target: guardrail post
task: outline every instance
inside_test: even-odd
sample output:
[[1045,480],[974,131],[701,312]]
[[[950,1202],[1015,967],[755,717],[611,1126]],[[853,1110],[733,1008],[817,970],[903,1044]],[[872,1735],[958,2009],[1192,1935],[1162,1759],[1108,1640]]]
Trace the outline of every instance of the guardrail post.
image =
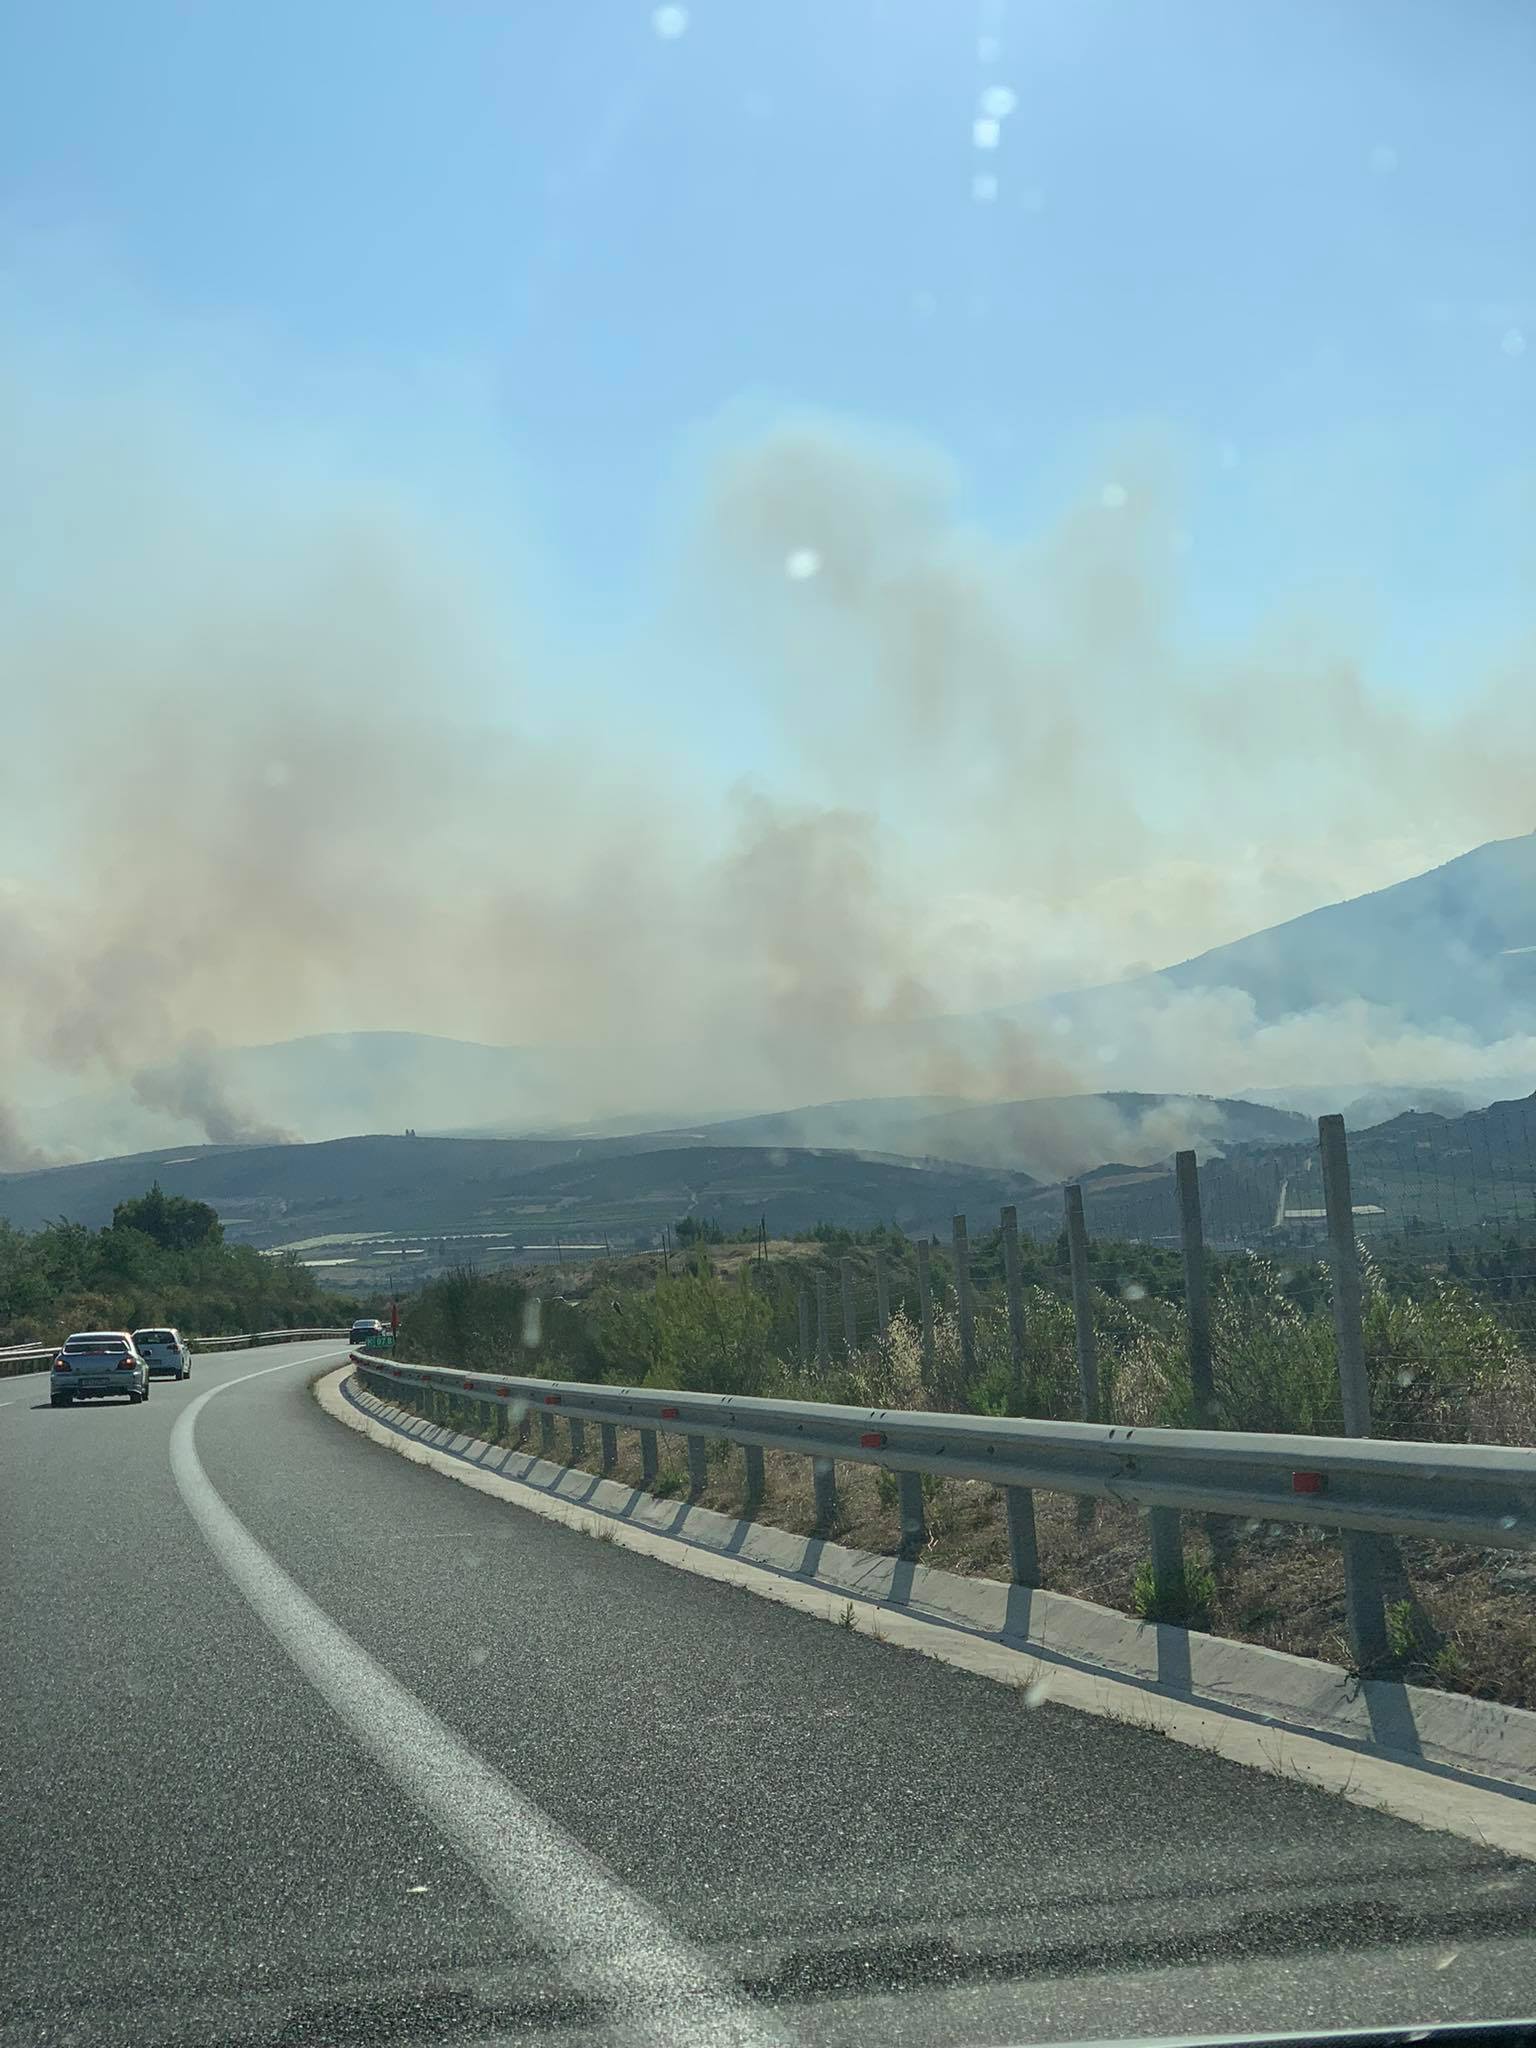
[[876,1297],[876,1319],[878,1336],[883,1340],[888,1332],[889,1316],[888,1278],[884,1248],[876,1248],[874,1252],[874,1266]]
[[1158,1602],[1178,1603],[1184,1591],[1184,1566],[1181,1518],[1178,1509],[1155,1507],[1146,1510],[1155,1596]]
[[554,1418],[546,1407],[541,1407],[539,1411],[540,1446],[542,1454],[549,1455],[553,1453],[555,1445]]
[[599,1426],[601,1453],[601,1467],[604,1472],[610,1471],[616,1466],[618,1453],[616,1424],[603,1422]]
[[1086,1230],[1081,1186],[1072,1182],[1063,1189],[1069,1255],[1079,1383],[1080,1416],[1083,1421],[1099,1421],[1099,1389]]
[[689,1434],[686,1439],[690,1494],[701,1494],[707,1484],[707,1441],[702,1435]]
[[925,1236],[917,1241],[916,1250],[920,1308],[921,1347],[924,1387],[930,1399],[933,1392],[934,1358],[934,1326],[931,1284],[931,1241]]
[[657,1479],[659,1466],[657,1432],[653,1429],[641,1429],[639,1433],[642,1468],[642,1484],[648,1488],[653,1487]]
[[967,1222],[965,1215],[955,1215],[952,1220],[952,1237],[962,1368],[965,1386],[957,1392],[963,1396],[968,1390],[975,1371],[976,1359],[974,1319],[974,1303],[970,1273]]
[[1196,1428],[1210,1428],[1214,1401],[1208,1286],[1197,1157],[1193,1149],[1177,1152],[1175,1163],[1187,1321],[1187,1350]]
[[1016,1205],[1001,1208],[1001,1229],[1010,1342],[1010,1403],[1015,1413],[1022,1413],[1024,1405],[1024,1327],[1021,1273]]
[[[1335,1114],[1319,1117],[1318,1130],[1330,1256],[1330,1276],[1344,1432],[1347,1437],[1367,1437],[1371,1428],[1370,1390],[1363,1341],[1363,1292],[1353,1214],[1351,1178],[1343,1116]],[[1388,1659],[1391,1647],[1386,1624],[1385,1583],[1388,1573],[1402,1574],[1396,1546],[1372,1532],[1342,1532],[1348,1640],[1357,1665],[1364,1671]]]
[[844,1258],[840,1263],[840,1280],[841,1302],[845,1345],[850,1354],[856,1352],[858,1345],[858,1330],[854,1286],[853,1261]]
[[586,1456],[585,1441],[585,1424],[583,1419],[572,1416],[569,1421],[570,1451],[572,1463],[579,1463]]
[[811,1362],[812,1353],[810,1297],[803,1285],[798,1291],[798,1347],[799,1361],[802,1368],[808,1368]]
[[816,1357],[818,1367],[825,1371],[830,1365],[829,1320],[826,1275],[818,1274],[816,1280]]
[[760,1445],[750,1443],[744,1445],[745,1479],[746,1500],[749,1506],[761,1501],[765,1488],[764,1455]]
[[901,1472],[899,1476],[899,1493],[901,1536],[901,1553],[905,1558],[914,1555],[924,1547],[927,1539],[925,1508],[921,1474],[917,1472]]
[[817,1456],[813,1461],[813,1483],[817,1531],[824,1533],[834,1526],[837,1516],[836,1471],[834,1460]]
[[1042,1583],[1039,1561],[1033,1490],[1021,1487],[1004,1487],[1011,1577],[1014,1584],[1037,1587]]

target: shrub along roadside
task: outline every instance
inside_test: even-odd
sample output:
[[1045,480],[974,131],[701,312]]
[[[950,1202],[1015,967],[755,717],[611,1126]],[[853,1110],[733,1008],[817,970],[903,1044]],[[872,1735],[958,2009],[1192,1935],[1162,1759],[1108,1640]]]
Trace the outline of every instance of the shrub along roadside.
[[165,1323],[197,1336],[228,1334],[251,1329],[345,1323],[354,1312],[354,1303],[321,1289],[311,1272],[289,1256],[267,1257],[250,1247],[225,1245],[211,1210],[213,1229],[197,1229],[175,1208],[163,1225],[169,1243],[123,1220],[96,1232],[81,1224],[59,1222],[25,1234],[0,1221],[0,1344],[53,1343],[74,1329],[128,1328]]
[[[560,1294],[540,1293],[524,1278],[459,1270],[430,1283],[404,1306],[400,1353],[425,1364],[726,1393],[1071,1419],[1079,1413],[1074,1323],[1064,1275],[1040,1258],[1024,1291],[1023,1401],[1016,1404],[1009,1327],[999,1282],[980,1258],[973,1366],[966,1363],[953,1291],[940,1289],[927,1353],[910,1305],[894,1284],[888,1329],[852,1349],[835,1342],[825,1365],[801,1362],[793,1310],[800,1294],[835,1276],[836,1259],[813,1245],[722,1270],[701,1245],[682,1271],[667,1273],[644,1259],[595,1269]],[[1389,1271],[1366,1259],[1364,1332],[1376,1434],[1418,1440],[1524,1442],[1536,1414],[1536,1366],[1515,1332],[1458,1282],[1433,1273]],[[1217,1427],[1336,1435],[1342,1428],[1334,1336],[1325,1287],[1311,1271],[1300,1288],[1268,1261],[1246,1256],[1213,1263],[1211,1320]],[[1142,1246],[1101,1246],[1093,1306],[1103,1420],[1146,1426],[1184,1426],[1193,1421],[1184,1308]]]

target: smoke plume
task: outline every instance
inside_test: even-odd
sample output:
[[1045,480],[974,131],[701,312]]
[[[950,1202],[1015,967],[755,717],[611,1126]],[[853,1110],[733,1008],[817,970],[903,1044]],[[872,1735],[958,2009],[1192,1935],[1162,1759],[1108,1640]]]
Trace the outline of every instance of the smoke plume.
[[[1492,834],[1529,829],[1536,694],[1525,654],[1453,714],[1418,717],[1375,692],[1349,649],[1294,621],[1262,621],[1238,650],[1195,645],[1183,614],[1175,465],[1132,449],[1111,494],[1094,481],[1048,533],[1014,541],[976,530],[942,461],[927,451],[816,419],[722,446],[703,470],[667,584],[616,651],[540,600],[541,578],[374,483],[292,482],[279,452],[259,460],[207,422],[133,397],[54,407],[27,404],[13,364],[0,530],[27,532],[0,608],[8,680],[0,801],[0,974],[25,997],[5,1006],[0,1055],[91,1086],[113,1081],[221,1143],[282,1135],[223,1094],[211,1048],[326,1030],[395,1028],[546,1049],[546,1085],[521,1111],[541,1123],[665,1104],[756,1108],[826,1097],[925,1092],[1013,1098],[1135,1085],[1224,1091],[1320,1078],[1462,1078],[1470,1045],[1339,1000],[1272,1028],[1236,998],[1148,999],[1108,1044],[1055,1030],[1046,1014],[959,1027],[955,1020],[1161,964],[1328,900],[1403,877]],[[760,738],[757,783],[721,786],[704,741],[713,726]],[[28,1157],[13,1115],[6,1156]],[[1501,1071],[1533,1047],[1496,1048]]]

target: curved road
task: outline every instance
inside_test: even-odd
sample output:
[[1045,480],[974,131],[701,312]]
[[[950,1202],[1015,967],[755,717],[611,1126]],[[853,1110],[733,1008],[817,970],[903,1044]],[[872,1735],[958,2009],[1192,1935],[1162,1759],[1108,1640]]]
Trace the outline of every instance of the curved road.
[[1025,1704],[1011,1691],[559,1528],[411,1464],[324,1417],[308,1390],[328,1347],[301,1345],[200,1359],[189,1384],[157,1382],[149,1404],[49,1409],[45,1379],[0,1381],[0,1610],[5,1941],[0,1949],[0,2042],[38,2044],[697,2041],[868,2043],[1020,2041],[1482,2017],[1536,2010],[1536,1869],[1110,1722]]

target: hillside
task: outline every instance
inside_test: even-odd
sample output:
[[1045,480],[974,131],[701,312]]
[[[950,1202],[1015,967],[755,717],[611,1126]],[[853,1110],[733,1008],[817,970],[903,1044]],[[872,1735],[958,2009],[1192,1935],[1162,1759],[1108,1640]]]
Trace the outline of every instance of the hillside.
[[822,1221],[862,1226],[884,1219],[910,1231],[945,1230],[956,1209],[991,1210],[1028,1194],[1034,1184],[1024,1175],[804,1148],[606,1149],[573,1141],[367,1137],[310,1145],[168,1151],[0,1177],[0,1216],[25,1229],[60,1216],[97,1226],[109,1220],[114,1203],[158,1180],[169,1190],[215,1206],[231,1236],[262,1247],[372,1234],[395,1239],[447,1235],[546,1246],[559,1237],[642,1244],[687,1213],[716,1217],[729,1229],[751,1227],[766,1213],[771,1229],[787,1234]]
[[[316,1035],[261,1045],[207,1050],[196,1062],[236,1123],[269,1127],[313,1141],[365,1132],[536,1122],[558,1063],[547,1054],[411,1032],[364,1031]],[[50,1150],[126,1154],[167,1146],[200,1144],[207,1133],[197,1102],[185,1099],[174,1067],[148,1070],[134,1091],[123,1087],[83,1093],[27,1110],[24,1123],[32,1141]]]
[[[1406,1112],[1365,1128],[1350,1128],[1349,1143],[1357,1230],[1362,1237],[1403,1232],[1466,1242],[1504,1231],[1536,1229],[1536,1098],[1535,1094],[1451,1117],[1429,1112]],[[1202,1165],[1201,1177],[1207,1232],[1213,1243],[1263,1249],[1313,1242],[1323,1235],[1323,1200],[1316,1142],[1310,1135],[1302,1144],[1244,1146]],[[1173,1243],[1177,1232],[1171,1176],[1165,1168],[1110,1165],[1082,1176],[1089,1228],[1097,1234]],[[1020,1223],[1041,1232],[1058,1226],[1060,1192],[1041,1189],[1020,1204]]]
[[834,1102],[662,1133],[628,1141],[648,1147],[715,1144],[834,1147],[1006,1169],[1040,1179],[1058,1179],[1114,1159],[1142,1165],[1166,1159],[1179,1148],[1194,1147],[1204,1155],[1239,1144],[1296,1142],[1311,1129],[1306,1117],[1284,1108],[1210,1097],[1116,1092],[982,1104],[956,1097],[896,1097]]
[[1062,995],[1043,1005],[1015,1006],[995,1014],[1025,1024],[1047,1015],[1084,1031],[1111,1032],[1142,1013],[1147,1000],[1185,991],[1235,990],[1251,1000],[1258,1024],[1348,1002],[1362,1002],[1390,1012],[1399,1024],[1423,1031],[1456,1030],[1483,1044],[1536,1031],[1536,838],[1536,833],[1483,845],[1429,872],[1362,896],[1329,905],[1153,973]]

